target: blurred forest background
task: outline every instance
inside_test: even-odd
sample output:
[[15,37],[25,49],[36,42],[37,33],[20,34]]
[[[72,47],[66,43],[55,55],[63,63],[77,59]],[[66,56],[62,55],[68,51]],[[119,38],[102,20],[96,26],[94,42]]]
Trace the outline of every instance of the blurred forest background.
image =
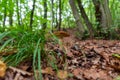
[[60,30],[64,28],[77,28],[77,35],[80,37],[85,36],[84,34],[88,35],[91,37],[98,36],[103,37],[107,37],[111,38],[115,36],[115,34],[119,34],[120,18],[120,1],[118,0],[102,0],[98,1],[94,0],[83,0],[85,1],[79,0],[74,1],[72,0],[40,0],[42,1],[36,0],[9,0],[11,1],[5,0],[1,0],[0,3],[0,31],[2,32],[11,30],[17,28],[24,30],[30,30],[34,31],[40,29],[45,29],[53,31],[54,30]]

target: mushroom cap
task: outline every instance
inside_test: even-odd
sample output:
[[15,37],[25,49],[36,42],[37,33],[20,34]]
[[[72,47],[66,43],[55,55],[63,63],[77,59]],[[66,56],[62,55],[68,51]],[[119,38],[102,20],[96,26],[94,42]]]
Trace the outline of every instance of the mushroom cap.
[[62,31],[57,31],[53,33],[55,34],[54,35],[58,37],[58,38],[69,37],[70,36],[68,32]]

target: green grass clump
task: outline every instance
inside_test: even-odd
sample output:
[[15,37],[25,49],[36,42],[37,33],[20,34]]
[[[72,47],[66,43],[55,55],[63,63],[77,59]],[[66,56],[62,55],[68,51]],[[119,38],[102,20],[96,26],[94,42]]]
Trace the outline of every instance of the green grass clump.
[[[35,31],[28,31],[22,30],[12,29],[14,30],[4,32],[0,34],[0,51],[5,50],[3,49],[8,48],[8,50],[11,45],[12,47],[16,48],[17,52],[13,54],[8,55],[4,55],[0,54],[1,59],[5,61],[6,62],[8,66],[16,66],[21,62],[27,59],[32,59],[33,63],[32,61],[33,65],[33,70],[36,71],[36,70],[41,71],[41,57],[45,57],[46,56],[44,52],[45,40],[45,33],[46,35],[45,31],[41,30]],[[36,73],[35,72],[35,77],[37,80],[39,79],[41,80],[42,78],[40,73],[38,78],[37,76],[36,78]]]

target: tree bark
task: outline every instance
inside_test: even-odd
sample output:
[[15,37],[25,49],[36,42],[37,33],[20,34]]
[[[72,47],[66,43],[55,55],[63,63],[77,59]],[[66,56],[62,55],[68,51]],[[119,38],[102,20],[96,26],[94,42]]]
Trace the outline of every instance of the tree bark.
[[31,11],[30,20],[30,29],[32,30],[33,18],[35,7],[36,0],[33,0],[33,6]]
[[112,20],[111,15],[109,8],[108,0],[101,0],[103,1],[97,0],[92,0],[95,7],[95,12],[96,20],[98,23],[98,28],[106,28],[106,29],[110,27],[111,25]]
[[44,24],[43,22],[43,29],[46,29],[47,25],[47,0],[43,0],[44,2],[44,19],[46,20]]
[[11,12],[9,15],[9,25],[12,26],[13,24],[13,17],[12,19],[13,15]]
[[91,39],[92,37],[93,39],[94,33],[93,28],[91,22],[90,22],[86,13],[83,7],[81,0],[77,0],[77,3],[80,10],[80,12],[82,16],[87,27],[89,31]]
[[62,11],[61,4],[62,6],[61,1],[62,0],[59,0],[59,21],[58,26],[58,30],[61,30],[61,24],[62,18],[61,17]]
[[74,17],[76,22],[77,28],[79,31],[80,38],[82,38],[84,33],[84,27],[80,18],[79,11],[78,13],[77,7],[75,3],[75,0],[69,0],[69,3],[71,7],[73,14]]
[[14,7],[13,6],[14,2],[13,1],[9,1],[9,25],[12,26],[13,24],[13,17]]
[[7,1],[5,0],[4,11],[4,16],[3,23],[3,27],[5,27],[6,18],[7,14],[7,7],[6,9],[7,5]]
[[112,18],[111,13],[109,7],[109,0],[102,0],[103,2],[103,6],[105,13],[107,22],[107,26],[108,28],[111,27],[112,23]]
[[53,31],[54,24],[53,26],[54,22],[54,9],[53,11],[54,7],[54,0],[51,0],[51,4],[52,8],[51,6],[52,13],[51,11],[52,17],[52,23],[51,21],[52,33]]
[[100,26],[102,19],[102,11],[100,10],[100,6],[101,6],[99,1],[98,0],[96,1],[97,0],[92,0],[95,7],[95,12],[96,22],[98,23],[97,26],[99,29],[100,27]]
[[58,20],[58,16],[57,18],[58,13],[57,12],[58,6],[56,4],[56,8],[55,17],[55,21],[56,23],[55,28],[58,29],[58,24],[59,26]]
[[22,16],[21,18],[22,12],[21,2],[20,0],[19,7],[19,12],[20,20],[20,24],[23,25]]
[[21,25],[20,21],[20,17],[19,8],[19,4],[18,0],[16,0],[17,12],[17,17],[18,25],[20,26]]

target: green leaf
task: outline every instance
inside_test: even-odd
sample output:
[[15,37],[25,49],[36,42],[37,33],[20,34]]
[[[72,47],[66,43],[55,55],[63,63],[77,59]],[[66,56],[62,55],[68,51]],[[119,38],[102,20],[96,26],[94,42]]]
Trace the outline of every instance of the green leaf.
[[112,54],[113,57],[120,59],[120,54],[114,53],[116,54]]
[[0,51],[6,47],[14,38],[8,40],[4,43],[5,44],[1,46]]

